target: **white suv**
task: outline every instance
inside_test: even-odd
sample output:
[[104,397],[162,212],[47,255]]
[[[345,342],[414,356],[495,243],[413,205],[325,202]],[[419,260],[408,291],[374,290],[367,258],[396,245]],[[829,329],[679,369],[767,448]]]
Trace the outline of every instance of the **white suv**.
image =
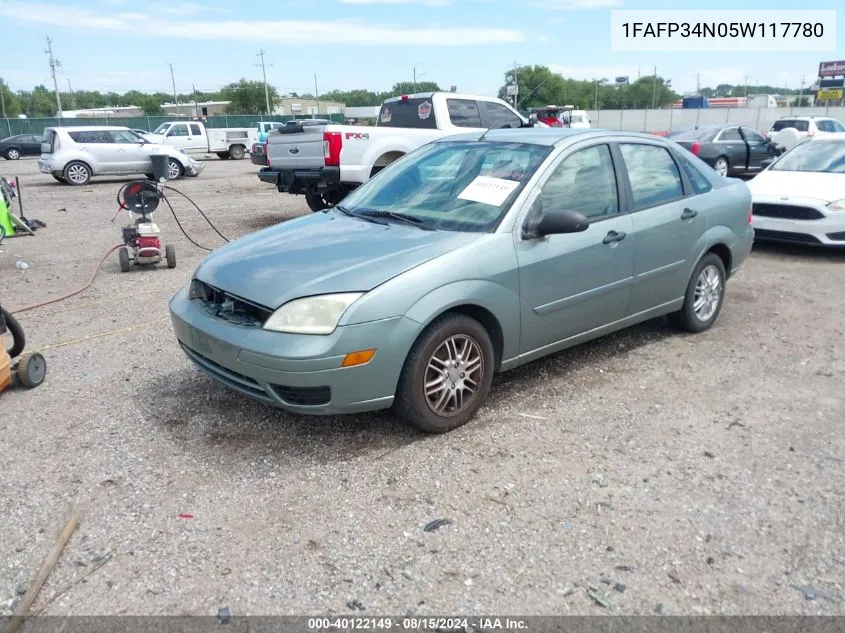
[[768,137],[772,138],[774,134],[788,128],[796,130],[801,141],[807,138],[823,137],[839,135],[845,136],[845,126],[839,121],[833,118],[817,116],[784,116],[775,121],[768,133]]
[[203,169],[205,164],[195,160],[174,147],[151,143],[128,128],[107,126],[79,126],[75,127],[49,127],[44,130],[41,146],[41,156],[37,164],[41,173],[50,174],[59,182],[78,186],[88,184],[93,176],[107,175],[144,174],[151,177],[153,173],[151,154],[163,154],[168,156],[168,179],[175,179],[187,175],[196,177]]

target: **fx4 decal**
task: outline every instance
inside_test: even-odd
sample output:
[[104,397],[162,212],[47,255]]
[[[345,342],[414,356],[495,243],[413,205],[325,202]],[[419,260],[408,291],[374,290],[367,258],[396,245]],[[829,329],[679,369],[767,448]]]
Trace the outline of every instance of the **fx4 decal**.
[[369,140],[369,133],[358,133],[349,132],[345,133],[345,139]]

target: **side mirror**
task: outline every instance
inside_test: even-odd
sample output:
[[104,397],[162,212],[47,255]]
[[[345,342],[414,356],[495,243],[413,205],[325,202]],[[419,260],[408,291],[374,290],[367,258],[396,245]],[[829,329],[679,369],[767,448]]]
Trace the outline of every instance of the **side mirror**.
[[529,116],[529,127],[533,127],[537,124],[538,120],[538,115],[535,113],[531,113]]
[[528,239],[535,239],[550,235],[583,232],[589,227],[589,221],[583,214],[572,211],[559,211],[543,212],[541,198],[538,198],[534,204],[523,229],[523,238]]

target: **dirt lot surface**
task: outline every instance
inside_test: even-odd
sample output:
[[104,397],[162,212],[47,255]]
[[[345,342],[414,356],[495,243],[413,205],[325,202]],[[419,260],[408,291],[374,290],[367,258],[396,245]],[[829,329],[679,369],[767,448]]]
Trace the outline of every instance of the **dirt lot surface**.
[[[650,614],[845,614],[845,255],[779,248],[756,249],[742,272],[728,284],[727,301],[715,328],[701,335],[679,335],[661,319],[541,361],[497,379],[490,401],[476,421],[446,436],[420,436],[384,414],[334,418],[299,417],[265,407],[218,386],[191,366],[177,345],[167,318],[167,299],[188,280],[205,253],[187,243],[166,209],[156,216],[168,241],[177,244],[179,266],[121,273],[114,252],[89,290],[74,298],[20,315],[32,350],[45,348],[49,375],[41,388],[0,393],[0,613],[11,613],[76,504],[82,521],[34,608],[48,614],[215,614],[224,606],[234,614]],[[105,179],[79,189],[65,186],[37,173],[35,161],[0,162],[2,175],[21,176],[26,214],[48,224],[33,237],[10,239],[0,246],[0,303],[11,310],[55,297],[83,284],[105,250],[119,241],[123,214],[112,224],[119,180]],[[212,160],[200,177],[174,183],[198,202],[226,236],[235,237],[307,212],[303,199],[285,196],[258,181],[251,163]],[[189,205],[173,196],[180,219],[197,241],[212,248],[222,243]],[[438,518],[452,523],[427,533],[422,527]],[[587,595],[591,585],[606,608]]]

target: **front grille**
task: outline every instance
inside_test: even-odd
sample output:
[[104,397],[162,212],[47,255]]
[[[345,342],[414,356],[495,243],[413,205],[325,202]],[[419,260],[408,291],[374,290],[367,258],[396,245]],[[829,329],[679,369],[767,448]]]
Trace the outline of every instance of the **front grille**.
[[224,367],[190,348],[180,342],[181,347],[188,357],[201,369],[214,378],[232,388],[267,402],[272,402],[268,395],[257,381],[249,377]]
[[195,278],[191,283],[189,298],[200,303],[207,312],[215,317],[237,325],[259,327],[272,315],[273,310],[248,301],[216,288]]
[[779,231],[775,231],[766,229],[755,229],[754,233],[755,239],[790,242],[809,244],[819,244],[818,239],[811,235],[799,233]]
[[834,241],[845,241],[845,231],[841,232],[839,232],[831,233],[827,234],[827,238]]
[[293,387],[273,384],[271,387],[277,396],[284,402],[291,405],[306,406],[316,406],[328,404],[331,398],[331,392],[330,387],[326,386],[320,387]]
[[781,204],[759,203],[752,204],[752,212],[755,216],[776,218],[780,219],[803,220],[815,220],[825,218],[824,214],[816,209],[811,207]]

